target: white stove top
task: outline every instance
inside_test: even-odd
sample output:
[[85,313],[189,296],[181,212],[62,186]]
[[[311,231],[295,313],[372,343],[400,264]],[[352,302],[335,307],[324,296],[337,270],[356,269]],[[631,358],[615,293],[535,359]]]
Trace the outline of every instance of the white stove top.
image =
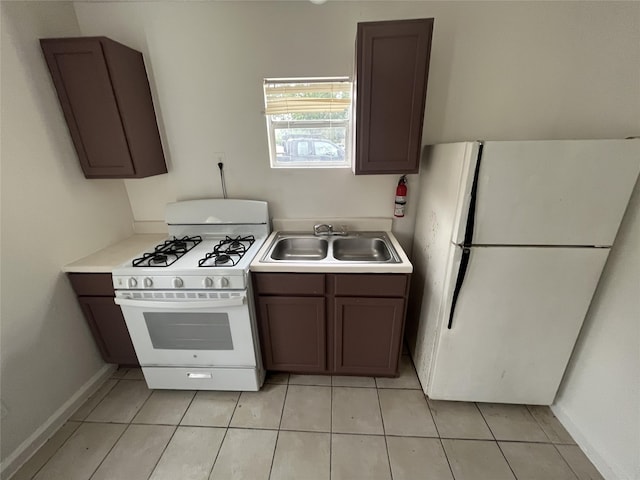
[[[215,255],[207,260],[206,256],[213,253],[216,246],[228,236],[204,236],[201,242],[168,266],[161,265],[155,266],[134,266],[133,262],[147,253],[152,253],[154,248],[144,252],[117,268],[113,272],[114,288],[119,289],[222,289],[241,289],[246,288],[246,278],[250,263],[266,239],[266,235],[258,236],[254,235],[254,240],[239,259],[234,255],[228,255],[234,260],[215,264]],[[249,241],[242,244],[248,245]]]
[[[162,258],[157,262],[147,260],[137,261],[146,255],[157,252],[164,254],[162,244],[143,252],[113,270],[113,282],[115,290],[170,290],[205,289],[209,290],[232,289],[246,289],[249,265],[269,234],[269,230],[266,203],[236,200],[197,200],[170,204],[167,209],[170,235],[167,240],[186,238],[185,243],[189,250],[178,258],[171,254],[166,255],[166,263]],[[230,245],[220,246],[221,241],[229,239],[240,241],[231,245],[232,250],[246,251],[241,255],[230,253],[227,259],[218,257],[217,264],[214,252],[225,254]],[[201,241],[195,245],[189,239],[197,235]],[[237,219],[237,223],[230,223],[230,218]],[[257,219],[264,223],[254,223]],[[235,209],[235,214],[228,212]]]

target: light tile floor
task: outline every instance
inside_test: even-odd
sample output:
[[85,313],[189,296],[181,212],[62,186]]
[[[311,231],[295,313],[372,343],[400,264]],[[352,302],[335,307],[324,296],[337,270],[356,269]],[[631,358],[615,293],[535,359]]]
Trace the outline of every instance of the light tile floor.
[[411,479],[448,480],[593,480],[602,478],[547,407],[435,401],[425,399],[409,357],[404,355],[399,379],[271,374],[261,392],[149,391],[139,369],[120,369],[17,473],[12,479],[62,480],[91,479],[155,480],[326,479],[338,480]]

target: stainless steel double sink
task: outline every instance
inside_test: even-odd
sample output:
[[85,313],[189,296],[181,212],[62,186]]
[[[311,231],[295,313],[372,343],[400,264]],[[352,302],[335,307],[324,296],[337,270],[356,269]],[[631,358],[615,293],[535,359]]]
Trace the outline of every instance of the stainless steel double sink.
[[306,233],[283,233],[276,236],[261,261],[281,263],[288,262],[351,263],[402,263],[389,238],[384,232],[355,232],[344,236],[316,236]]

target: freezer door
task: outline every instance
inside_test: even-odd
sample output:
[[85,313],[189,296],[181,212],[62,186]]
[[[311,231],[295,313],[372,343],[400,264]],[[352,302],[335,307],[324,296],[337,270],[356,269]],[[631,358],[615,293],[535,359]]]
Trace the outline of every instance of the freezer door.
[[[468,262],[464,279],[452,274],[446,297],[446,307],[441,314],[427,393],[432,399],[550,405],[553,401],[584,319],[609,251],[607,248],[475,247],[469,249]],[[454,264],[459,265],[462,251],[458,248]],[[456,285],[460,286],[455,304],[453,298]],[[448,315],[454,307],[454,316]]]
[[478,176],[472,245],[567,245],[572,246],[589,245],[610,246],[613,242],[640,170],[640,139],[630,140],[587,140],[486,142],[483,147]]

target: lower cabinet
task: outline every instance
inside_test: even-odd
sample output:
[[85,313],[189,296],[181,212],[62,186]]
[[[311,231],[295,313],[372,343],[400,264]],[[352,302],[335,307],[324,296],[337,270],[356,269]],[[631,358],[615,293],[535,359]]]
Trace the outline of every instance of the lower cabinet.
[[336,298],[334,302],[334,329],[333,334],[334,342],[333,349],[334,367],[333,371],[338,374],[383,375],[394,375],[397,370],[402,338],[404,319],[404,299],[388,298]]
[[409,274],[331,274],[253,273],[262,354],[265,367],[269,370],[297,373],[310,373],[379,376],[397,376],[403,334],[409,278]]
[[326,336],[325,303],[323,298],[305,297],[260,297],[258,301],[260,331],[262,335],[263,357],[266,369],[277,370],[315,372],[323,372],[327,370],[326,359]]
[[114,303],[114,291],[112,286],[110,274],[99,274],[69,273],[68,276],[75,291],[85,318],[90,328],[97,346],[105,362],[126,365],[139,365],[137,357],[120,307]]

